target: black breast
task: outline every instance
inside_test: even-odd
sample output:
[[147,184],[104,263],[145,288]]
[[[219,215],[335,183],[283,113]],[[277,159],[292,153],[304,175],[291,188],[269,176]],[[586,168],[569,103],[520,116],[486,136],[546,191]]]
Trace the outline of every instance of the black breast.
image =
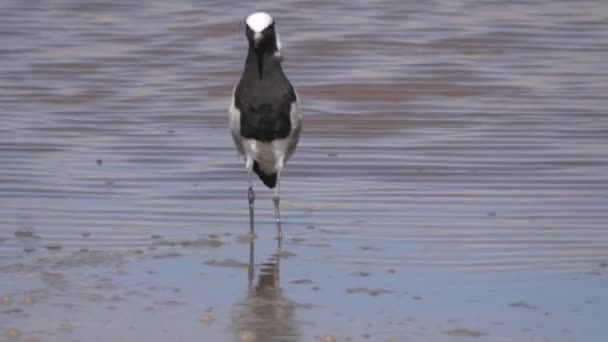
[[235,106],[240,112],[240,133],[245,138],[266,142],[286,138],[292,130],[290,116],[291,106],[297,99],[293,88],[283,73],[277,62],[265,66],[262,79],[259,78],[255,64],[249,69],[246,63],[244,72],[235,92]]

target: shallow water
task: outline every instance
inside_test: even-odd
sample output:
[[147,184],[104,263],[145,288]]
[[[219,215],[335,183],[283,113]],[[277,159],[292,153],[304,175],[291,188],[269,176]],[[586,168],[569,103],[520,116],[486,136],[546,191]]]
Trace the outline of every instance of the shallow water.
[[608,4],[601,1],[542,1],[538,3],[474,1],[401,2],[397,1],[352,2],[330,5],[311,0],[277,1],[267,8],[275,17],[284,48],[286,72],[302,98],[306,126],[295,157],[289,163],[281,185],[285,238],[280,248],[275,239],[271,194],[258,183],[257,240],[247,241],[246,171],[236,155],[227,127],[227,105],[244,60],[243,17],[256,9],[249,3],[181,1],[174,2],[6,1],[0,5],[0,237],[0,337],[49,341],[172,340],[379,340],[600,341],[608,332],[602,317],[608,316],[608,97],[607,54]]

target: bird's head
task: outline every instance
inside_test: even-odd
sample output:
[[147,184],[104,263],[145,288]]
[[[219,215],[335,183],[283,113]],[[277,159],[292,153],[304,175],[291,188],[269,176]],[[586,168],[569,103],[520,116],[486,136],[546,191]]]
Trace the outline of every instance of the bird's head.
[[280,51],[281,47],[278,35],[275,31],[275,23],[273,18],[268,13],[262,12],[257,12],[248,16],[245,22],[246,24],[246,34],[250,47],[258,54],[273,54],[278,57],[280,57]]

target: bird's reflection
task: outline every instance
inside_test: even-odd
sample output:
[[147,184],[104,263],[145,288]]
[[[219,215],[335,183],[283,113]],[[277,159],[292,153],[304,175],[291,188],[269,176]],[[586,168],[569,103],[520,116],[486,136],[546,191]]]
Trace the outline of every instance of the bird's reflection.
[[295,319],[295,302],[287,298],[280,286],[281,241],[277,240],[276,251],[262,265],[255,265],[255,241],[250,241],[247,297],[237,304],[233,317],[233,325],[237,340],[246,341],[267,341],[278,340],[297,341],[299,335]]

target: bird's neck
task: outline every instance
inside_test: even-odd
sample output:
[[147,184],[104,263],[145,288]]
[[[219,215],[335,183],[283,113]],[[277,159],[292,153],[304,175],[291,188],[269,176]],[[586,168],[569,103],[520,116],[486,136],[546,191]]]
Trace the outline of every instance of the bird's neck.
[[280,64],[280,59],[277,53],[277,49],[268,48],[257,52],[254,48],[250,47],[248,51],[245,67],[246,70],[253,75],[257,75],[257,78],[262,79],[263,75],[270,75],[277,72],[280,72],[281,69]]

